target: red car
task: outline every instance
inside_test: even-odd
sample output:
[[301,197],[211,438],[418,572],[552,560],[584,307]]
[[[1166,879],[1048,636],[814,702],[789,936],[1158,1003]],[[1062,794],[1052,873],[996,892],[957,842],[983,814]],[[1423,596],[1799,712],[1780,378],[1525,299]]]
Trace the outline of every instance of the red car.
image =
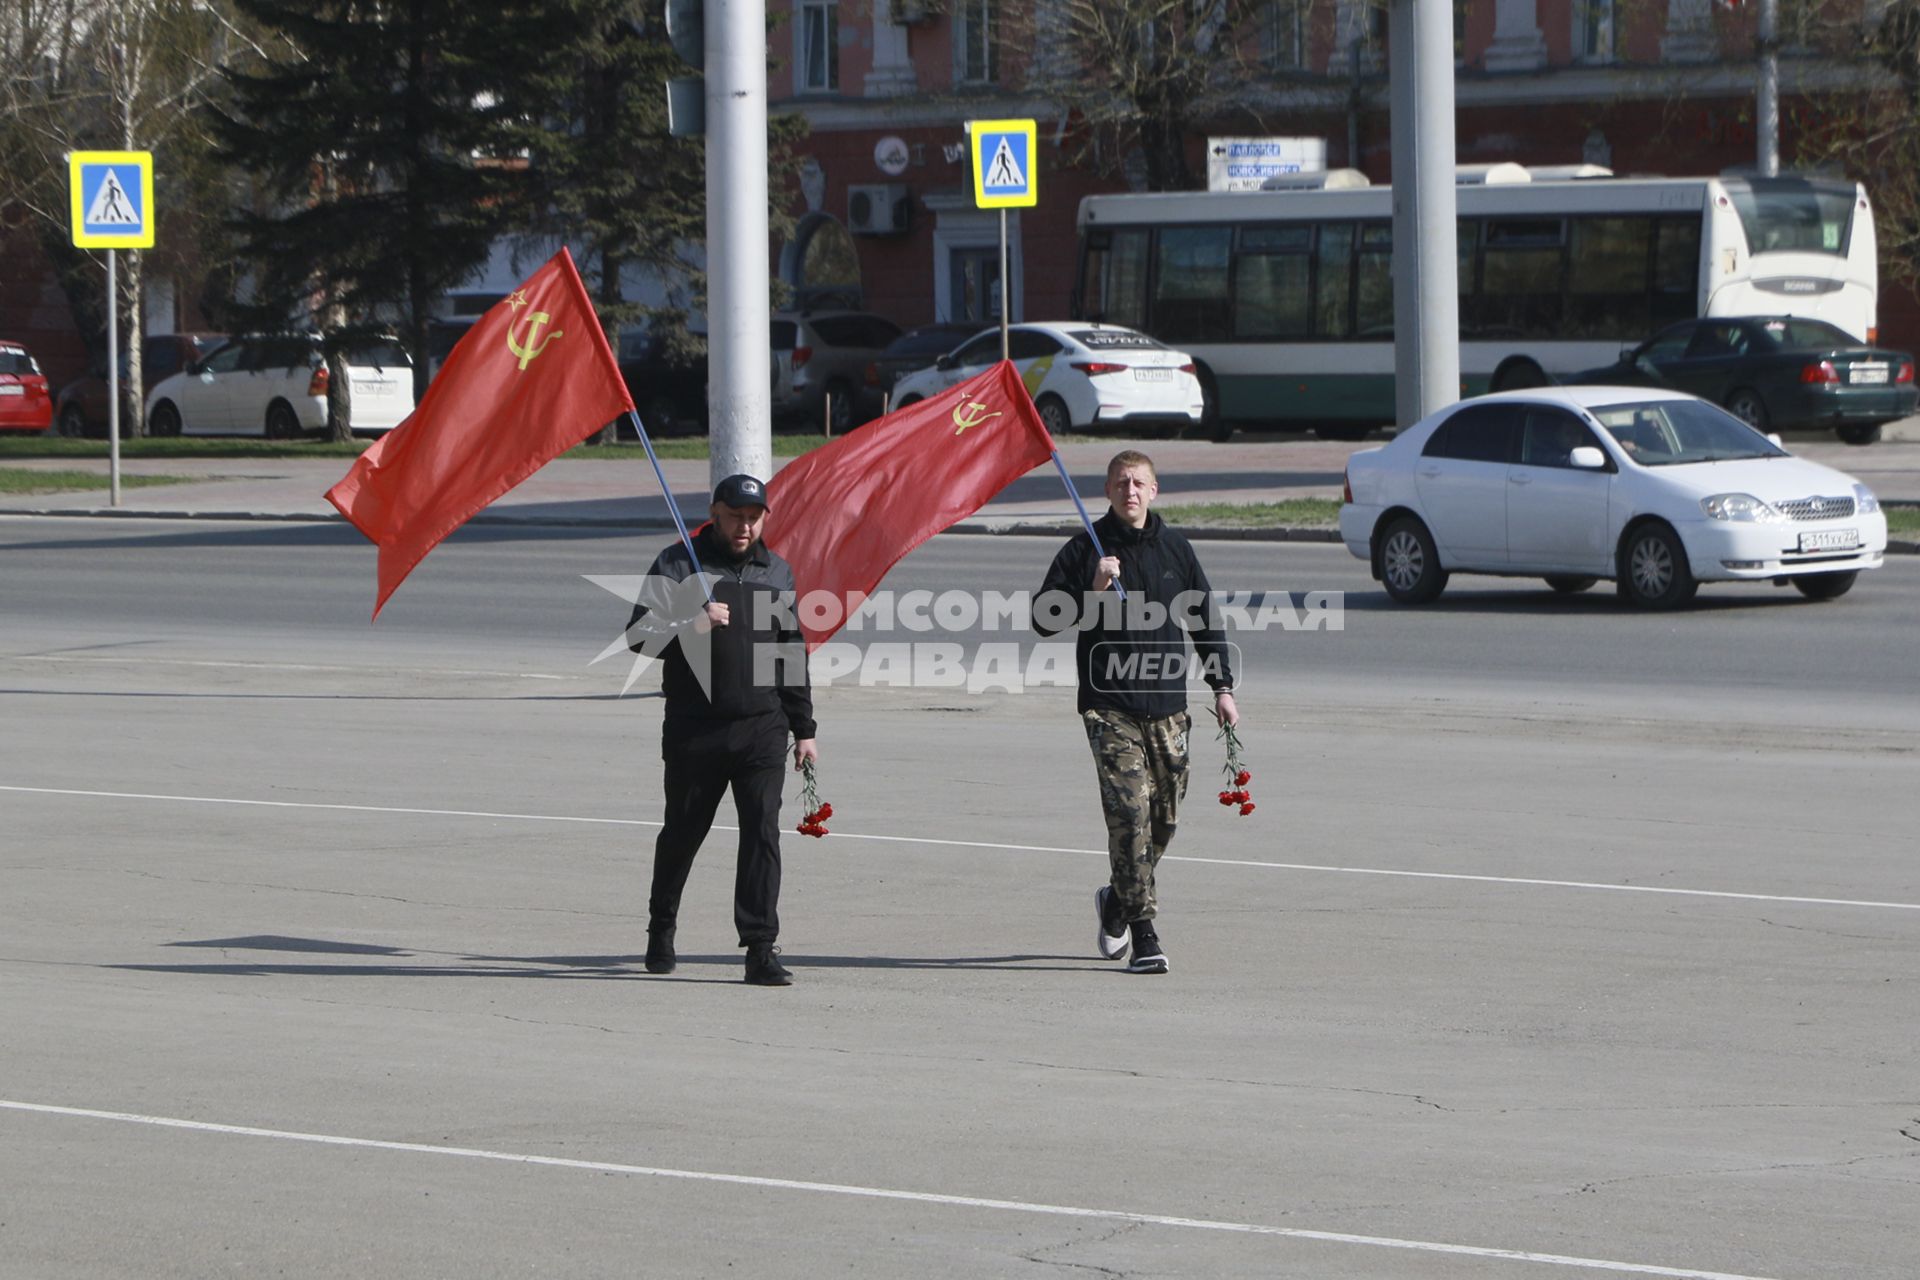
[[0,430],[45,432],[52,422],[52,404],[47,381],[36,362],[24,347],[11,341],[0,340]]

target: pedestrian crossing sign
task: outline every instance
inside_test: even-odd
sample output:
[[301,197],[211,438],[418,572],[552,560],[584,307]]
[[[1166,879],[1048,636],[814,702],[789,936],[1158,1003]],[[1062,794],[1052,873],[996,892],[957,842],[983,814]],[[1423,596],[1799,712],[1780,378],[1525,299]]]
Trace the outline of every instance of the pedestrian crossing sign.
[[1037,186],[1034,165],[1036,157],[1036,122],[1031,119],[1021,120],[974,121],[968,123],[976,205],[981,209],[1031,207],[1037,205]]
[[153,173],[151,152],[76,151],[69,155],[73,245],[83,248],[148,248],[154,245]]

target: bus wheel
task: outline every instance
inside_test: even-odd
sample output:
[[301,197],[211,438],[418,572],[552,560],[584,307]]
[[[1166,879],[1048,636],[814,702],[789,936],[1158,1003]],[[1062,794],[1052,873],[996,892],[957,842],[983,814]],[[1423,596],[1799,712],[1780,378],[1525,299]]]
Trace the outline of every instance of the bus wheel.
[[1223,418],[1217,383],[1209,368],[1203,364],[1196,364],[1196,378],[1200,385],[1204,407],[1202,417],[1195,434],[1216,443],[1226,443],[1233,435],[1233,426]]
[[1528,358],[1511,358],[1498,368],[1490,381],[1489,391],[1496,392],[1540,387],[1551,385],[1551,381],[1537,363]]

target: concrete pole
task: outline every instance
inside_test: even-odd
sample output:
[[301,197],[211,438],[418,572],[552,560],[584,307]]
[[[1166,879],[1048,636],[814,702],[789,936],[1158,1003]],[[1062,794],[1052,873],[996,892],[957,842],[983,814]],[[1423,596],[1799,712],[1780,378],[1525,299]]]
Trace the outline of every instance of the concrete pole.
[[1776,177],[1779,171],[1779,141],[1777,0],[1757,0],[1757,41],[1758,74],[1756,94],[1757,169],[1763,177]]
[[744,472],[765,480],[772,476],[771,424],[767,100],[765,0],[705,0],[705,87],[708,317],[709,337],[710,474],[713,481]]
[[1460,399],[1459,378],[1453,31],[1451,7],[1432,0],[1392,0],[1389,12],[1396,416],[1401,427]]

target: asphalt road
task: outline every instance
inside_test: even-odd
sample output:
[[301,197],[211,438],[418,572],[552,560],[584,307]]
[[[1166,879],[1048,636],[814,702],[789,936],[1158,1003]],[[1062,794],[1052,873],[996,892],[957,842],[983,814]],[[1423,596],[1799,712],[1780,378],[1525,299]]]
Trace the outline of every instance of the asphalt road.
[[[653,980],[641,969],[648,848],[659,809],[658,698],[619,695],[627,662],[590,663],[624,620],[624,606],[580,575],[640,573],[661,540],[537,529],[469,530],[433,554],[371,627],[372,550],[335,527],[0,520],[0,1277],[550,1275],[1527,1277],[1571,1274],[1908,1278],[1919,1241],[1920,1095],[1913,1069],[1920,874],[1913,862],[1920,561],[1897,557],[1833,605],[1766,587],[1709,587],[1685,614],[1634,614],[1603,590],[1563,600],[1534,584],[1458,579],[1434,609],[1394,609],[1337,546],[1204,545],[1217,587],[1252,592],[1277,623],[1238,633],[1257,814],[1242,820],[1209,801],[1219,749],[1201,733],[1194,795],[1160,882],[1170,975],[1133,978],[1094,958],[1090,896],[1104,874],[1103,833],[1070,691],[831,686],[818,694],[832,837],[788,842],[783,942],[798,983],[785,992],[745,988],[730,928],[728,834],[718,831],[688,890],[680,975]],[[890,587],[1009,591],[1037,585],[1051,542],[943,537],[900,565]],[[1307,591],[1340,591],[1339,629],[1289,629]],[[982,651],[1031,638],[976,627],[906,637]]]

